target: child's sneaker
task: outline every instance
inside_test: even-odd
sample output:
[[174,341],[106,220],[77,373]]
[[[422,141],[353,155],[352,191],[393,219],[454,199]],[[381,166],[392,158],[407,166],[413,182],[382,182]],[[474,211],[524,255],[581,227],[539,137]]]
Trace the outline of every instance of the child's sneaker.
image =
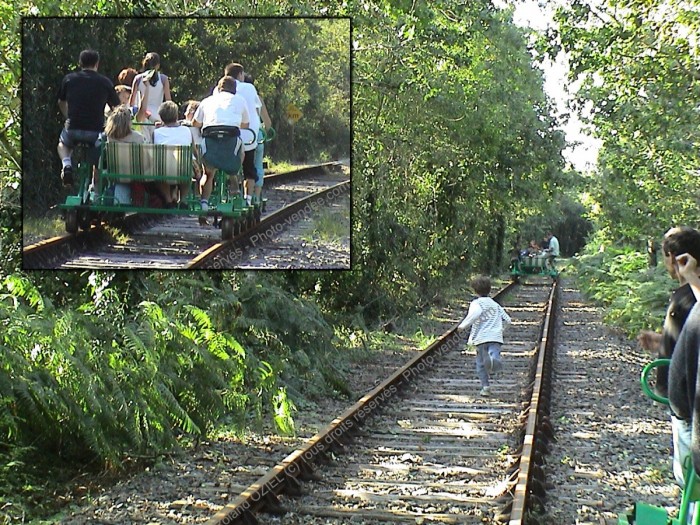
[[488,397],[491,395],[491,391],[489,386],[486,386],[482,388],[480,392],[480,396],[484,397]]

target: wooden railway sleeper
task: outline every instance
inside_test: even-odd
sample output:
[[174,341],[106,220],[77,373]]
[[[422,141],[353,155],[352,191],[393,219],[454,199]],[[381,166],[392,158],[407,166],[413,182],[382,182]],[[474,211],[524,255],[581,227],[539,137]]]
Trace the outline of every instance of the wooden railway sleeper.
[[261,505],[260,510],[268,514],[277,515],[282,515],[287,514],[288,510],[282,505],[277,496],[277,495],[272,492],[268,491],[262,496],[261,501]]
[[285,482],[283,486],[283,490],[285,494],[291,497],[301,497],[304,493],[303,486],[299,479],[286,471],[285,472]]
[[518,477],[520,469],[517,463],[516,463],[510,467],[507,472],[507,482],[509,486],[512,484],[517,484]]
[[320,481],[324,478],[317,472],[314,470],[313,466],[304,461],[298,464],[300,472],[296,479],[306,482],[313,481]]

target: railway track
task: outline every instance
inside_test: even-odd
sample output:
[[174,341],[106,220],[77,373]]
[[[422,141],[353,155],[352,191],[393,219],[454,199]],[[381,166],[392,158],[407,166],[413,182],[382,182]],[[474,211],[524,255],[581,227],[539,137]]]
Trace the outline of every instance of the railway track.
[[307,442],[305,446],[286,457],[208,521],[208,525],[256,523],[462,523],[507,522],[511,525],[525,523],[526,515],[540,504],[542,452],[546,448],[552,318],[555,309],[556,286],[544,283],[508,286],[511,296],[503,302],[513,320],[503,351],[506,366],[492,384],[493,397],[480,398],[478,382],[473,371],[473,356],[463,355],[464,341],[453,329],[405,366],[401,368]]
[[[325,525],[391,523],[472,523],[616,525],[618,516],[639,500],[677,511],[680,494],[671,472],[668,410],[653,405],[639,389],[639,371],[650,359],[619,333],[611,332],[602,322],[603,311],[591,305],[563,278],[556,324],[556,353],[550,418],[547,365],[542,352],[553,340],[536,341],[545,306],[544,282],[516,289],[502,301],[516,323],[506,334],[504,374],[496,378],[492,399],[477,399],[473,355],[458,357],[464,341],[455,342],[449,332],[420,356],[411,342],[401,350],[387,350],[354,367],[353,382],[360,391],[370,391],[351,409],[338,400],[325,400],[320,407],[305,409],[296,418],[303,438],[283,438],[253,433],[244,439],[214,439],[176,460],[168,461],[90,497],[92,504],[71,511],[61,522],[72,525],[157,523],[168,525],[199,523],[321,524]],[[466,307],[462,298],[446,303],[431,315],[442,327],[429,332],[437,335],[455,326]],[[384,377],[408,356],[413,360],[382,385],[370,378]],[[557,440],[549,442],[549,418],[556,427]],[[448,372],[436,366],[443,356],[450,361]],[[546,497],[544,501],[542,471],[547,472]],[[330,414],[343,412],[325,428]],[[414,392],[421,401],[414,406],[410,402]],[[411,380],[402,386],[405,372]],[[413,366],[423,373],[407,372]]]
[[[221,231],[213,226],[201,227],[194,216],[130,216],[118,225],[120,232],[115,238],[113,229],[102,226],[74,235],[66,235],[38,243],[23,249],[23,265],[25,269],[57,268],[62,269],[91,268],[120,269],[176,269],[196,267],[236,268],[246,249],[263,245],[262,241],[284,234],[285,229],[296,222],[312,215],[322,206],[336,202],[349,191],[348,172],[336,162],[266,177],[266,210],[257,224],[250,222],[247,229],[230,241],[220,242]],[[349,246],[346,266],[349,269]]]

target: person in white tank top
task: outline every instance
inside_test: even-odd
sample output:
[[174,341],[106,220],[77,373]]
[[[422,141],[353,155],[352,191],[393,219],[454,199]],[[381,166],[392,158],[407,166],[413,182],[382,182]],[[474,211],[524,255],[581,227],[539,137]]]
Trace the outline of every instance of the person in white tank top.
[[[147,53],[143,61],[143,72],[137,75],[134,79],[131,97],[129,104],[132,106],[138,106],[140,102],[141,98],[145,98],[146,108],[147,114],[150,114],[149,118],[153,122],[158,121],[158,111],[162,102],[171,100],[170,85],[169,78],[164,74],[160,72],[160,56],[156,53]],[[149,85],[149,89],[146,91],[146,81]]]

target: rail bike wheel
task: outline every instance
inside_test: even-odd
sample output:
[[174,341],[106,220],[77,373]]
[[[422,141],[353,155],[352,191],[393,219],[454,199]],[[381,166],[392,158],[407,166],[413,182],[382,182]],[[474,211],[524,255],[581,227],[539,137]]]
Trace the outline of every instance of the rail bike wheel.
[[221,224],[222,240],[231,240],[234,236],[234,229],[235,231],[234,223],[234,219],[231,217],[223,217],[221,220]]
[[65,216],[65,228],[67,233],[73,234],[77,233],[79,224],[78,220],[78,216],[77,209],[67,209]]
[[90,229],[92,222],[92,213],[88,210],[81,210],[77,214],[77,219],[79,228],[85,231]]

